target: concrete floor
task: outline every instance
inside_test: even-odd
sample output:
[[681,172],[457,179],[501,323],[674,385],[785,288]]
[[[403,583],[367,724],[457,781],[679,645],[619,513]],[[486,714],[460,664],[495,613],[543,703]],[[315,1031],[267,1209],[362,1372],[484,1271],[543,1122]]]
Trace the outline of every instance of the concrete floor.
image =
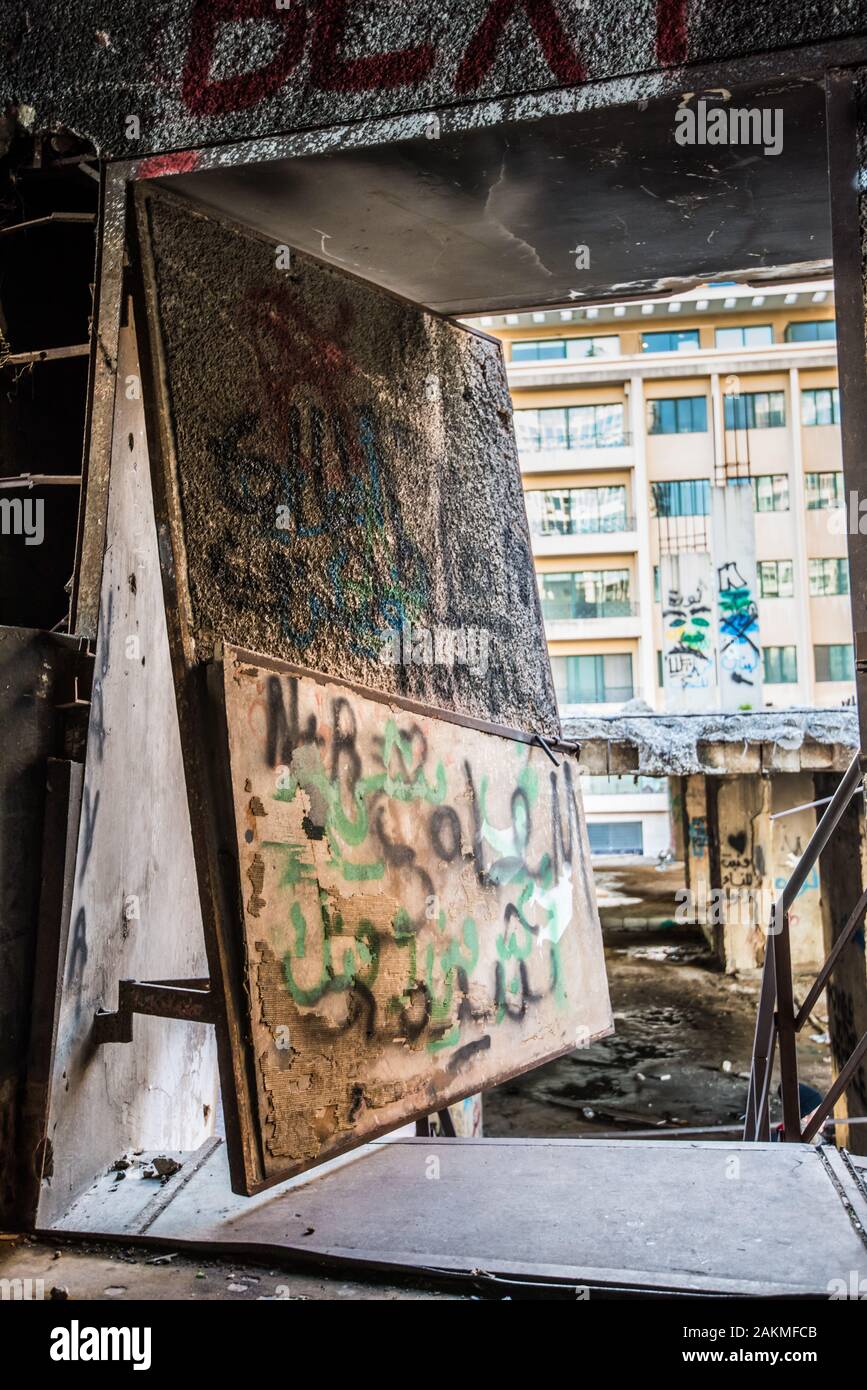
[[269,1266],[226,1260],[204,1260],[178,1253],[157,1254],[151,1249],[132,1246],[122,1248],[109,1244],[35,1240],[29,1237],[0,1237],[0,1279],[29,1279],[42,1282],[42,1288],[34,1284],[34,1296],[77,1301],[137,1300],[208,1301],[338,1301],[459,1299],[468,1295],[433,1292],[387,1282],[363,1282],[315,1277]]
[[[631,1132],[664,1125],[666,1138],[676,1137],[678,1127],[737,1125],[743,1112],[760,978],[732,978],[715,970],[700,938],[671,931],[607,933],[606,955],[617,1035],[485,1094],[484,1129],[487,1137],[569,1137]],[[313,1276],[235,1260],[202,1260],[179,1253],[167,1257],[142,1247],[0,1238],[0,1278],[42,1279],[46,1298],[53,1288],[72,1300],[412,1300],[469,1296],[429,1291],[389,1282],[357,1282]],[[830,1081],[829,1048],[806,1035],[799,1051],[803,1080],[822,1090]],[[823,1032],[820,1006],[817,1025]]]
[[[606,960],[616,1031],[613,1037],[533,1071],[484,1095],[484,1125],[486,1136],[589,1137],[666,1125],[666,1137],[677,1137],[667,1127],[738,1126],[744,1113],[760,980],[759,975],[732,977],[717,971],[700,935],[673,931],[606,933]],[[800,1079],[823,1092],[831,1083],[830,1048],[809,1038],[825,1032],[823,1000],[814,1016],[817,1026],[805,1029],[799,1044]],[[795,980],[795,994],[803,998],[809,981]],[[721,1131],[720,1138],[729,1139],[732,1133]]]

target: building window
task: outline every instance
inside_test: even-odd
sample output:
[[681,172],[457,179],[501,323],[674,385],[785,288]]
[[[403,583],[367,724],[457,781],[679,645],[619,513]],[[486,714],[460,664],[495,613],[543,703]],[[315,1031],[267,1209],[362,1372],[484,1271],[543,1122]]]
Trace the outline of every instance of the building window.
[[653,592],[654,602],[661,602],[661,568],[658,563],[653,566]]
[[795,645],[766,647],[762,648],[764,675],[764,681],[768,684],[790,684],[797,683],[797,651]]
[[677,352],[692,351],[698,349],[700,345],[699,330],[694,329],[675,331],[652,331],[641,334],[641,352]]
[[817,682],[837,682],[854,680],[854,669],[853,648],[852,644],[833,644],[814,646],[815,676]]
[[610,487],[560,488],[528,491],[525,496],[531,532],[538,536],[591,534],[626,531],[628,521],[626,511],[626,487],[619,485]]
[[836,340],[836,319],[827,319],[826,320],[794,322],[788,324],[786,329],[785,336],[787,342],[803,342],[832,341]]
[[787,474],[768,474],[755,476],[752,480],[754,495],[754,510],[759,513],[789,511],[789,480]]
[[633,698],[634,691],[633,682],[632,657],[630,652],[604,655],[553,656],[550,660],[558,702],[564,706],[571,705],[612,703],[621,704]]
[[651,486],[656,514],[661,517],[705,516],[710,513],[710,482],[705,479],[693,479],[653,483]]
[[537,362],[575,360],[587,358],[619,356],[620,352],[620,340],[618,335],[574,337],[564,339],[546,338],[513,342],[511,346],[511,362],[515,364]]
[[745,326],[716,328],[715,333],[715,345],[717,349],[732,349],[756,347],[773,345],[774,340],[773,329],[771,325],[750,325]]
[[827,509],[844,506],[844,477],[842,471],[834,471],[807,473],[805,477],[806,505],[807,510]]
[[802,422],[805,427],[823,425],[840,425],[839,389],[835,387],[817,389],[803,390],[801,394],[802,400]]
[[630,579],[629,569],[605,570],[601,569],[539,574],[539,583],[543,616],[549,620],[569,620],[589,618],[606,618],[630,615],[632,610],[629,593]]
[[642,822],[636,822],[614,822],[610,823],[588,822],[587,828],[591,854],[598,855],[643,855],[643,831]]
[[784,392],[761,392],[738,395],[726,394],[724,400],[725,429],[730,430],[776,428],[785,426],[785,403]]
[[666,795],[668,791],[668,779],[664,777],[649,777],[642,774],[610,775],[596,775],[584,774],[580,783],[583,797],[594,796],[629,795]]
[[624,427],[624,408],[622,402],[613,404],[519,410],[513,412],[518,448],[523,451],[560,450],[623,446],[626,442]]
[[707,432],[707,402],[705,396],[654,400],[649,402],[650,419],[649,430],[650,435],[702,432]]
[[794,596],[793,571],[793,565],[791,560],[759,561],[758,568],[759,588],[760,598],[788,598]]
[[849,593],[849,583],[848,564],[845,558],[814,558],[809,560],[809,592],[811,596],[844,595]]
[[662,650],[657,649],[656,653],[657,663],[657,684],[661,690],[664,686],[663,653]]

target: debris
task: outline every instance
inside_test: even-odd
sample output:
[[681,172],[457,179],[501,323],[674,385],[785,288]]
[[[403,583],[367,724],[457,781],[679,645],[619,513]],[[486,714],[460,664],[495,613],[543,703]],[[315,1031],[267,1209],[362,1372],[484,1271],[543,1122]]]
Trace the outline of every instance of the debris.
[[809,1035],[811,1041],[826,1046],[830,1046],[830,1036],[828,1032],[822,1033],[813,1033]]
[[232,1292],[248,1292],[248,1285],[239,1283],[234,1282],[227,1284],[227,1291]]
[[144,1261],[145,1264],[155,1266],[168,1264],[173,1260],[177,1258],[177,1251],[172,1253],[164,1254]]
[[49,1299],[53,1301],[60,1301],[69,1299],[69,1291],[67,1287],[58,1285],[51,1288],[49,1294]]
[[181,1168],[182,1164],[171,1158],[164,1156],[157,1156],[152,1161],[152,1165],[158,1175],[162,1178],[167,1178],[178,1172]]
[[724,1060],[721,1065],[721,1069],[724,1073],[728,1074],[732,1072],[733,1066],[730,1060]]

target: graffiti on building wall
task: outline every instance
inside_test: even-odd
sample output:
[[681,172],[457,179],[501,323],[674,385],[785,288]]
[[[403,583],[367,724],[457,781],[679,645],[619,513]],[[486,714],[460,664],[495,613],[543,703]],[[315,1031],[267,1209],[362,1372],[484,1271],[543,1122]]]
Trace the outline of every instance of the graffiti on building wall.
[[714,592],[710,555],[704,551],[661,555],[660,563],[663,633],[662,672],[667,708],[674,712],[708,708],[712,703],[716,680],[716,656],[714,648]]
[[666,605],[663,609],[666,643],[664,654],[665,669],[672,684],[679,685],[686,689],[706,689],[712,684],[711,607],[711,595],[704,582],[700,581],[694,592],[683,593],[678,589],[669,590]]
[[711,487],[711,525],[718,622],[719,680],[722,709],[760,708],[762,699],[763,673],[758,617],[755,525],[752,488],[746,484]]
[[607,989],[579,792],[568,761],[555,769],[540,749],[402,710],[340,686],[245,665],[229,651],[225,679],[247,960],[265,1151],[278,1169],[325,1155],[422,1110],[432,1110],[542,1057],[579,1045],[610,1027]]
[[708,841],[708,833],[707,820],[705,816],[696,816],[689,819],[689,848],[692,856],[698,859],[702,859],[707,855]]
[[720,638],[720,657],[721,669],[726,672],[733,683],[752,689],[755,685],[761,656],[758,640],[758,608],[749,584],[740,572],[736,561],[728,561],[718,567],[718,591]]

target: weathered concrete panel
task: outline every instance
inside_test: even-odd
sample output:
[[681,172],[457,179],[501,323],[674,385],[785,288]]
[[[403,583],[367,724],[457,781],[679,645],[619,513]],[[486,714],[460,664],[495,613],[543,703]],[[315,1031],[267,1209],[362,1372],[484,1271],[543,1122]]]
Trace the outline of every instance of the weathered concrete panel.
[[177,500],[175,568],[191,660],[209,659],[215,638],[427,703],[527,729],[556,733],[559,727],[531,555],[501,346],[308,258],[282,248],[213,219],[171,195],[138,189],[138,214],[153,346],[163,361],[161,407],[172,432],[165,462]]
[[26,0],[4,0],[0,97],[32,105],[37,125],[69,125],[115,156],[137,155],[429,107],[653,71],[672,64],[706,61],[847,36],[863,30],[867,17],[865,0],[777,0],[761,5],[732,4],[730,0],[520,0],[404,0],[400,5],[376,0],[296,0],[279,9],[272,0],[60,0],[38,7]]
[[289,1176],[400,1124],[612,1031],[612,1020],[580,792],[568,761],[555,769],[541,748],[369,698],[347,686],[287,673],[227,648],[222,669],[243,923],[226,925],[242,931],[256,1086],[255,1121],[266,1181]]
[[[152,1146],[195,1149],[212,1131],[217,1095],[216,1056],[212,1027],[150,1016],[136,1019],[134,1045],[94,1046],[91,1027],[97,1008],[116,1008],[119,979],[201,978],[208,974],[169,656],[141,397],[119,391],[114,425],[111,484],[97,651],[69,931],[62,960],[48,1127],[52,1156],[44,1171],[39,1208],[40,1224],[51,1224],[99,1172],[130,1150]],[[121,334],[119,373],[123,381],[137,378],[139,367],[132,328]]]

